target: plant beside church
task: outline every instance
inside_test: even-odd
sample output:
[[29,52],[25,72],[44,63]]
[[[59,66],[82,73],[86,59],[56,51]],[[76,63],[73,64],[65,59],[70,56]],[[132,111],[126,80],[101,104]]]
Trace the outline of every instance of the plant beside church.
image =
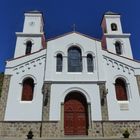
[[124,138],[129,138],[130,134],[131,133],[127,130],[129,129],[125,129],[125,130],[122,134]]
[[27,135],[28,140],[29,139],[32,139],[33,137],[34,136],[32,131],[30,130]]

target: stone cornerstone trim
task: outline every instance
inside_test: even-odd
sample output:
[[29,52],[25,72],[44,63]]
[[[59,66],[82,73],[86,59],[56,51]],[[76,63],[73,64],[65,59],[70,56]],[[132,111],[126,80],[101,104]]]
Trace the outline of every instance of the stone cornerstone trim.
[[97,84],[99,85],[100,95],[101,106],[102,120],[108,120],[108,111],[107,100],[106,95],[107,97],[107,92],[108,92],[104,83],[102,84]]
[[50,99],[51,87],[51,83],[44,83],[42,91],[43,93],[43,103],[42,116],[42,121],[49,121],[49,117],[50,107]]
[[7,100],[9,88],[10,83],[11,75],[4,75],[4,78],[3,83],[1,96],[0,101],[0,121],[3,121],[4,119],[4,118],[6,107]]

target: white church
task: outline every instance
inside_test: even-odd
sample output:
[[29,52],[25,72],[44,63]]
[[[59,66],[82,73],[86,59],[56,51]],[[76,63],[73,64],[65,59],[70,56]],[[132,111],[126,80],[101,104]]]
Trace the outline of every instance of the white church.
[[97,39],[75,31],[62,35],[52,39],[45,39],[43,16],[41,12],[37,11],[31,11],[24,14],[25,16],[23,30],[22,32],[16,32],[16,37],[17,35],[14,58],[6,62],[5,75],[2,95],[1,100],[1,114],[2,114],[0,126],[1,128],[0,135],[5,136],[15,136],[24,137],[28,132],[31,129],[36,137],[60,137],[72,135],[80,136],[85,135],[88,137],[121,137],[123,129],[128,129],[130,136],[140,137],[140,62],[134,60],[131,48],[130,39],[131,34],[123,32],[120,19],[121,15],[113,12],[106,12],[103,16],[101,23],[101,27],[103,32],[102,39]]

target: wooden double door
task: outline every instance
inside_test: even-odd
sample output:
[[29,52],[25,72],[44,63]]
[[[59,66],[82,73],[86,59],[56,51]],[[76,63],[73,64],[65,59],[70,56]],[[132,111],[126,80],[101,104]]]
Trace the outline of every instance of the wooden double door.
[[87,135],[88,133],[88,120],[87,103],[85,97],[79,93],[73,92],[75,93],[71,93],[67,95],[65,100],[64,107],[64,131],[65,135]]

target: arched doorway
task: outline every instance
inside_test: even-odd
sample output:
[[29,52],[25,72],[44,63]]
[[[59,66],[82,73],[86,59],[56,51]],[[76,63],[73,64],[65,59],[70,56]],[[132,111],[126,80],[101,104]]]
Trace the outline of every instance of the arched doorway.
[[68,94],[65,99],[64,108],[64,134],[67,135],[87,135],[88,133],[88,113],[87,108],[88,108],[86,99],[85,98],[81,93],[77,92],[72,92]]

